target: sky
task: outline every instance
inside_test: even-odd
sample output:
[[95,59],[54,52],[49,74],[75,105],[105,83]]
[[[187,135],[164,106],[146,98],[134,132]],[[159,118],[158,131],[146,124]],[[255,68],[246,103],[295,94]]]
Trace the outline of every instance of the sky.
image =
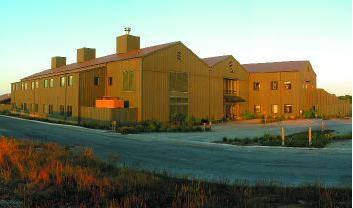
[[299,60],[309,60],[317,74],[317,86],[337,95],[352,94],[352,72],[353,68],[352,35],[352,0],[219,0],[215,1],[195,0],[152,0],[148,1],[136,0],[123,1],[117,0],[22,0],[1,0],[0,8],[0,94],[10,92],[10,83],[18,81],[24,77],[50,68],[50,58],[54,56],[66,56],[68,64],[76,61],[76,48],[89,47],[96,48],[98,57],[115,53],[115,37],[124,34],[124,27],[128,26],[132,28],[131,34],[141,36],[141,48],[174,41],[181,41],[201,58],[205,57],[232,54],[241,64],[265,62]]

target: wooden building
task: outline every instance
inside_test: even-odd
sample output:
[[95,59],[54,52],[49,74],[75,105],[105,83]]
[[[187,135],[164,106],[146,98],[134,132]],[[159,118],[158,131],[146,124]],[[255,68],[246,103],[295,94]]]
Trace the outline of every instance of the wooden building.
[[[77,122],[103,123],[107,125],[110,121],[129,122],[148,120],[168,121],[174,115],[178,113],[199,118],[224,119],[222,118],[236,119],[243,113],[248,111],[260,114],[282,113],[286,111],[288,115],[299,115],[302,110],[318,106],[318,97],[320,93],[312,94],[311,90],[316,92],[316,75],[308,61],[242,65],[232,55],[205,58],[201,59],[181,42],[173,42],[144,48],[140,48],[140,37],[130,35],[130,29],[126,28],[127,33],[116,38],[116,52],[110,55],[97,58],[95,48],[83,48],[77,49],[77,62],[67,65],[65,57],[56,56],[51,59],[51,68],[26,77],[17,82],[12,83],[11,92],[11,107],[12,111],[38,117]],[[103,106],[96,103],[120,103],[120,104]],[[113,108],[123,108],[118,110]]]

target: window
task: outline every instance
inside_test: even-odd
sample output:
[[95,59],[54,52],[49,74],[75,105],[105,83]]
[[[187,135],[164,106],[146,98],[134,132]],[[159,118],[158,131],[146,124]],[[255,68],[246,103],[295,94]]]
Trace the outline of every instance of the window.
[[99,85],[99,77],[94,77],[94,85],[97,86]]
[[278,112],[278,105],[274,104],[274,106],[273,104],[271,109],[273,114],[277,114]]
[[24,84],[24,89],[27,90],[28,89],[28,85],[26,81]]
[[33,80],[31,83],[31,89],[33,90],[35,87],[35,82]]
[[35,81],[35,88],[38,88],[39,86],[39,81]]
[[278,90],[278,81],[271,81],[271,90]]
[[286,90],[290,90],[292,87],[292,85],[290,81],[285,81],[284,84],[284,86]]
[[68,76],[68,86],[73,86],[73,76]]
[[43,113],[48,114],[49,110],[48,112],[48,105],[44,104],[43,105]]
[[112,77],[108,77],[108,85],[112,86],[111,85],[113,84],[113,78]]
[[124,71],[123,74],[123,90],[126,91],[133,91],[134,89],[134,71]]
[[65,85],[65,77],[60,77],[60,87],[64,87]]
[[44,88],[48,88],[48,80],[44,80]]
[[54,79],[50,79],[50,88],[53,88],[54,86]]
[[21,83],[21,90],[25,89],[24,88],[24,83]]
[[258,82],[254,82],[253,85],[253,90],[255,91],[259,91],[260,89],[260,83]]
[[261,113],[261,106],[259,105],[255,105],[254,108],[254,113]]
[[188,92],[188,74],[184,72],[170,72],[169,77],[169,90],[173,92]]
[[34,112],[37,112],[38,114],[38,104],[34,104]]
[[20,89],[19,88],[19,83],[16,83],[16,90]]
[[292,105],[288,104],[285,104],[284,107],[284,113],[292,113]]
[[72,117],[72,106],[67,106],[67,117]]
[[59,109],[60,107],[60,115],[63,116],[65,115],[64,109],[64,105],[60,105]]
[[234,95],[238,94],[237,93],[236,89],[238,88],[237,85],[238,85],[236,80],[232,79],[225,79],[224,77],[223,82],[223,94]]
[[53,105],[49,105],[49,114],[53,114]]
[[185,116],[189,115],[188,114],[188,98],[186,97],[170,97],[169,100],[169,111],[170,119],[171,119],[177,114],[181,114]]
[[31,103],[30,108],[30,112],[34,112],[35,110],[35,104],[33,103]]

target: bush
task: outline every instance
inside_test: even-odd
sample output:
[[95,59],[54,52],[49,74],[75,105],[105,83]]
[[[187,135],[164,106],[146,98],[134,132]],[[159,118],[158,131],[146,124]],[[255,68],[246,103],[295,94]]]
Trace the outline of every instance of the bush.
[[120,127],[118,130],[119,133],[124,134],[131,134],[138,133],[138,131],[135,127],[123,126],[124,127]]
[[247,112],[243,112],[245,113],[241,114],[241,118],[245,120],[248,120],[255,119],[255,115],[251,113]]

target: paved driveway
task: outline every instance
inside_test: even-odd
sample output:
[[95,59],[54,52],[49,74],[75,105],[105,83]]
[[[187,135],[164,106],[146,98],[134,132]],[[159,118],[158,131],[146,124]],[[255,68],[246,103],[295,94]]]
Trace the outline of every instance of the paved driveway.
[[[208,141],[220,139],[225,135],[239,136],[262,135],[263,131],[278,132],[278,124],[265,125],[252,125],[241,123],[230,123],[214,126],[214,132],[192,133],[157,133],[133,135],[122,135],[106,131],[87,129],[79,127],[43,123],[0,116],[0,135],[21,138],[37,139],[43,141],[53,141],[64,145],[77,146],[88,146],[93,148],[99,157],[104,158],[112,154],[117,154],[120,158],[120,162],[134,168],[161,171],[165,170],[176,176],[187,176],[191,178],[200,178],[208,180],[227,180],[232,181],[245,180],[251,183],[258,181],[275,181],[285,185],[294,185],[319,182],[327,186],[352,186],[352,154],[351,141],[337,143],[328,148],[320,149],[294,148],[268,147],[241,147],[229,145],[214,144]],[[351,121],[344,121],[334,120],[327,123],[328,128],[334,128],[342,133],[351,131]],[[298,127],[299,123],[286,123],[287,132],[298,131],[307,127],[305,122],[319,122],[317,121],[304,121],[303,127]]]

